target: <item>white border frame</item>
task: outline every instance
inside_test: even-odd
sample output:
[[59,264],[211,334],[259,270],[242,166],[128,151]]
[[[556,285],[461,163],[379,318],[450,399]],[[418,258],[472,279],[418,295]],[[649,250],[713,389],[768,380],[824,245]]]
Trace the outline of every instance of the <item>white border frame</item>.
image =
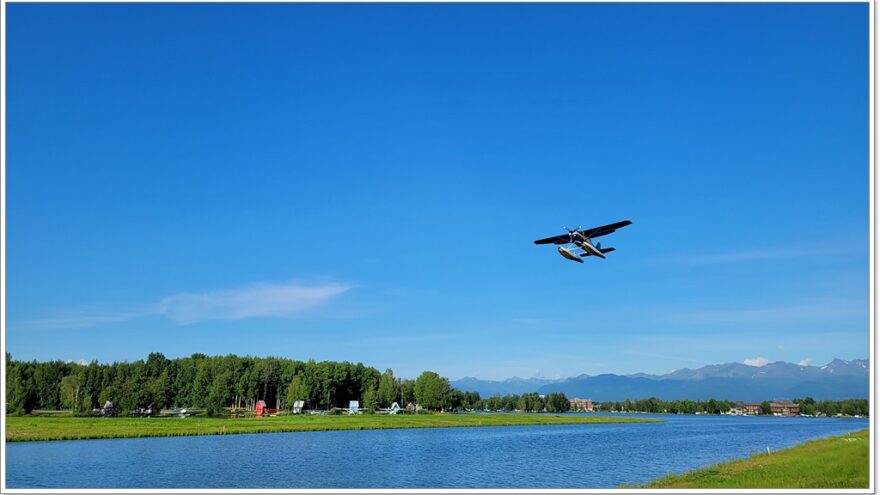
[[[875,101],[875,0],[717,0],[712,2],[695,0],[553,0],[553,3],[869,3],[869,9],[869,264],[869,358],[870,362],[869,391],[870,412],[869,429],[870,444],[869,453],[869,489],[606,489],[327,489],[61,489],[7,489],[6,484],[6,447],[5,406],[0,411],[0,447],[3,455],[0,464],[0,493],[72,493],[76,494],[97,493],[333,493],[357,493],[370,494],[393,493],[524,493],[682,493],[794,493],[874,493],[876,468],[875,387],[875,311],[877,294],[875,290],[876,248],[876,212]],[[235,0],[82,0],[20,0],[11,2],[0,0],[0,21],[3,25],[0,40],[0,141],[0,346],[2,350],[0,374],[0,397],[5,405],[6,391],[6,217],[6,25],[6,3],[243,3]],[[319,3],[421,3],[413,0],[386,0],[373,2],[358,0],[323,0]],[[540,3],[533,0],[480,0],[480,3]],[[258,3],[300,3],[288,0],[262,0]],[[442,0],[442,3],[472,3],[471,0]]]

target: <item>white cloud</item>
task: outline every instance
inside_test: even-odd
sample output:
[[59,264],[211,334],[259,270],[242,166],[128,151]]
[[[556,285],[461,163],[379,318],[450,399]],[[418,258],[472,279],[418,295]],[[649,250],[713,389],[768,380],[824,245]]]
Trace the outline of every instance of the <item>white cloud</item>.
[[767,358],[761,357],[757,357],[753,358],[748,358],[743,361],[745,365],[757,367],[761,367],[765,365],[769,362]]
[[813,359],[808,357],[798,362],[799,365],[802,366],[810,366],[813,360]]
[[212,320],[225,320],[261,317],[292,318],[306,315],[312,310],[326,303],[351,289],[351,285],[341,283],[312,286],[307,286],[292,282],[279,284],[261,283],[240,289],[197,293],[180,293],[163,298],[159,302],[141,310],[109,314],[78,314],[55,318],[25,321],[26,325],[47,328],[75,328],[122,322],[145,316],[161,315],[183,325]]
[[163,298],[156,307],[156,313],[163,315],[181,324],[186,324],[219,319],[223,320],[256,317],[292,317],[297,316],[349,290],[351,286],[343,284],[335,284],[312,287],[307,287],[292,283],[286,284],[257,284],[245,289],[199,293],[183,293]]

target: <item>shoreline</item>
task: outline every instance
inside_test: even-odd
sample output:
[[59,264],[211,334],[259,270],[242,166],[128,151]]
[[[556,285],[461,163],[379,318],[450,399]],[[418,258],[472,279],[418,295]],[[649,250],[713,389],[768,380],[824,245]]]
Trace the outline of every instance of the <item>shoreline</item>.
[[428,414],[406,415],[309,416],[286,416],[251,418],[214,418],[210,417],[170,418],[129,418],[46,417],[6,416],[6,442],[55,441],[101,439],[271,433],[351,430],[472,427],[612,424],[621,423],[658,423],[664,421],[658,419],[597,416],[585,416],[546,414],[488,414],[482,415]]
[[869,428],[850,433],[815,439],[778,451],[754,453],[749,457],[721,463],[678,474],[668,475],[640,485],[625,485],[620,488],[696,488],[755,489],[810,488],[825,489],[848,488],[869,488]]

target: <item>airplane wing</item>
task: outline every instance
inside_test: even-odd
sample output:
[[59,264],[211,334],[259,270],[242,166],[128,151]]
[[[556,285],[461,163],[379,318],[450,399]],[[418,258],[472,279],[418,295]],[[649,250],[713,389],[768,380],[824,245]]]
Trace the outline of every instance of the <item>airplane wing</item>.
[[630,225],[632,222],[629,220],[625,220],[623,221],[599,227],[584,230],[580,231],[585,237],[589,238],[593,238],[602,236],[610,234],[614,232],[618,229]]
[[535,244],[566,244],[570,242],[570,235],[566,233],[566,234],[556,236],[538,240],[534,241]]
[[[632,223],[629,219],[616,223],[594,228],[579,231],[587,238],[594,238],[610,234],[614,232],[618,229],[629,225]],[[569,243],[571,239],[569,233],[534,241],[535,244],[565,244]]]

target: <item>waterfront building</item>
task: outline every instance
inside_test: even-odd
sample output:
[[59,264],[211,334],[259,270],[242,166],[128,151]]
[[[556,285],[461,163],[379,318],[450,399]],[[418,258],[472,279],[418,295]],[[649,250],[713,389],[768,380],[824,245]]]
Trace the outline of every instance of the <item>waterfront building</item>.
[[798,405],[783,401],[778,403],[771,403],[771,412],[773,415],[786,416],[795,416],[799,414],[799,407]]
[[593,408],[592,399],[586,399],[574,398],[569,400],[570,404],[570,409],[573,411],[581,411],[592,412]]

